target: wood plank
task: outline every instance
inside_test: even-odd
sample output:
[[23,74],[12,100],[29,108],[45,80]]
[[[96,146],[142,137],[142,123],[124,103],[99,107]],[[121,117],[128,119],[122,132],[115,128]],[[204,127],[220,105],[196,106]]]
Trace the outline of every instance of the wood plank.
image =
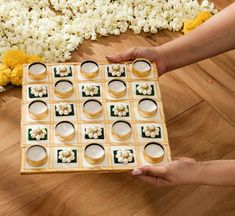
[[179,187],[171,191],[164,196],[160,199],[148,204],[145,208],[133,215],[134,216],[151,216],[155,215],[160,216],[196,216],[217,216],[221,215],[226,216],[233,216],[235,213],[234,205],[234,201],[235,189],[231,187],[221,187],[199,186],[187,186],[183,187]]
[[[214,69],[220,69],[214,65],[216,64],[212,64],[210,60],[206,60],[203,62],[197,63],[174,71],[175,76],[179,78],[194,90],[199,96],[205,100],[218,112],[228,121],[235,127],[235,104],[234,89],[233,84],[235,81],[229,74],[226,74],[226,69],[218,72],[214,72]],[[213,67],[207,67],[208,64]]]
[[208,104],[204,101],[199,104],[168,122],[168,129],[170,144],[173,156],[185,156],[192,157],[199,160],[204,160],[215,159],[219,158],[235,149],[234,142],[235,144],[235,128],[227,122],[212,108]]
[[172,119],[186,110],[190,108],[196,104],[202,101],[202,99],[190,88],[183,82],[179,79],[172,73],[167,73],[160,78],[160,87],[162,95],[162,100],[164,105],[164,109],[166,120]]
[[66,174],[34,175],[30,175],[20,176],[20,142],[1,151],[1,162],[0,171],[1,175],[0,182],[0,215],[6,215],[13,211],[23,207],[23,206],[45,194],[73,177],[78,174]]
[[92,174],[88,175],[84,174],[77,177],[59,187],[52,192],[33,202],[18,211],[17,211],[10,215],[22,216],[29,215],[39,215],[43,212],[44,215],[55,215],[59,216],[68,215],[90,216],[105,215],[130,215],[138,210],[143,206],[147,205],[151,200],[155,200],[159,196],[163,196],[169,189],[162,189],[154,193],[153,187],[134,179],[126,174]]
[[21,101],[21,88],[13,88],[8,91],[4,93],[0,94],[0,129],[1,127],[0,134],[1,139],[0,146],[0,152],[8,148],[12,145],[17,143],[20,139],[20,131]]

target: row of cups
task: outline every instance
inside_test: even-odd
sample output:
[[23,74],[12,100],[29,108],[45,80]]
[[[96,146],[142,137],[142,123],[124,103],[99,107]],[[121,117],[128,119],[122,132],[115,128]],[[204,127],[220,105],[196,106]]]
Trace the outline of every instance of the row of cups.
[[[36,167],[40,167],[44,165],[48,160],[48,156],[47,149],[41,145],[33,145],[26,149],[26,160],[31,166]],[[93,165],[99,164],[103,162],[106,156],[105,148],[101,144],[97,143],[91,143],[87,145],[86,145],[84,149],[84,157],[87,161],[89,163]],[[143,154],[144,158],[148,163],[155,164],[160,163],[164,158],[165,153],[164,148],[161,144],[154,142],[150,142],[145,145],[143,150]],[[128,146],[127,149],[129,149]]]
[[[48,115],[49,111],[48,106],[46,102],[41,100],[35,100],[28,104],[28,112],[32,119],[36,120],[40,120],[45,119]],[[83,103],[82,108],[83,113],[87,118],[92,119],[98,118],[102,115],[103,111],[103,107],[101,102],[99,100],[93,99],[88,99]],[[158,108],[157,102],[152,99],[144,98],[140,100],[139,99],[137,109],[139,114],[143,117],[146,118],[150,118],[155,116],[157,112]]]
[[[135,59],[137,60],[133,61],[131,69],[133,74],[137,77],[142,78],[147,77],[150,75],[152,67],[151,63],[148,60],[144,59]],[[99,72],[99,65],[97,62],[90,60],[86,60],[80,64],[80,71],[82,76],[86,79],[91,79],[97,77]],[[34,80],[42,80],[46,78],[47,74],[47,68],[45,64],[38,62],[37,62],[30,64],[28,67],[28,73],[31,79]]]

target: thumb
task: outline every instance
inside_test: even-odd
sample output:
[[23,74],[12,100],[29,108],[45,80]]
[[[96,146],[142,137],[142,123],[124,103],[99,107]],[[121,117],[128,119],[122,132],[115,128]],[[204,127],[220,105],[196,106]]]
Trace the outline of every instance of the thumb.
[[137,175],[152,176],[157,177],[155,176],[161,177],[165,177],[166,173],[166,167],[164,166],[144,166],[133,170],[132,173],[133,175]]
[[106,57],[108,61],[116,63],[125,61],[132,60],[136,59],[138,56],[138,48],[131,48],[122,53],[117,55],[110,56],[106,56]]

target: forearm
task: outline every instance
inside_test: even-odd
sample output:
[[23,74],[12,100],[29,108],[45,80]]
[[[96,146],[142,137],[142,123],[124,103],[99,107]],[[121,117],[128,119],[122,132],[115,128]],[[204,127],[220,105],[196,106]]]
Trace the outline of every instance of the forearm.
[[211,185],[224,186],[235,186],[235,160],[213,160],[215,161],[199,162],[198,163],[198,164],[193,172],[195,181],[192,183],[199,184]]
[[235,2],[229,6],[215,15],[203,24],[193,31],[177,39],[164,44],[156,48],[157,52],[161,54],[161,60],[164,61],[165,69],[164,67],[165,72],[199,61],[219,54],[233,49],[235,48]]

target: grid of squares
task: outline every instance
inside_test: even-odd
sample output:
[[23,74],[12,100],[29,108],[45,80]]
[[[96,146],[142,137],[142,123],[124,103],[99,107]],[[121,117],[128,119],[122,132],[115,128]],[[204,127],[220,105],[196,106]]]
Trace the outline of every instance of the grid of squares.
[[[58,77],[56,74],[56,67],[60,64],[51,65],[47,65],[47,77],[41,81],[34,81],[28,76],[27,65],[24,66],[23,87],[22,114],[22,135],[21,139],[22,155],[22,173],[47,172],[84,171],[109,171],[129,170],[144,164],[148,164],[143,157],[143,149],[146,144],[153,141],[161,144],[164,148],[166,153],[162,163],[170,160],[170,153],[163,109],[158,81],[158,78],[155,64],[152,65],[152,70],[149,76],[143,79],[134,76],[131,71],[131,64],[122,64],[124,74],[120,77],[112,77],[108,69],[109,65],[103,64],[99,64],[99,75],[93,79],[87,79],[83,78],[80,72],[80,64],[76,63],[69,63],[70,73],[68,77]],[[43,167],[31,167],[26,161],[26,151],[28,147],[37,144],[41,145],[45,147],[48,153],[48,161]],[[105,159],[101,164],[92,165],[87,162],[84,157],[84,147],[91,143],[97,143],[103,146],[106,154]],[[75,131],[75,135],[73,139],[68,142],[63,142],[57,139],[55,132],[55,125],[62,121],[69,121],[74,125]],[[117,120],[122,120],[131,124],[132,134],[128,140],[122,141],[116,140],[112,135],[111,127]],[[47,103],[49,112],[47,118],[40,120],[34,120],[28,114],[28,105],[35,100],[41,100]],[[158,108],[157,114],[153,117],[149,118],[145,118],[140,115],[137,110],[138,103],[141,98],[148,98],[156,101]],[[102,104],[103,111],[101,116],[96,119],[90,119],[86,117],[83,112],[83,103],[90,99],[94,99],[98,101]],[[64,99],[56,97],[54,93],[55,83],[59,80],[68,80],[73,83],[74,91],[71,97]],[[112,98],[108,93],[108,82],[114,79],[122,80],[126,83],[127,91],[126,95],[121,98]],[[115,162],[115,152],[119,149],[127,149],[131,150],[134,156],[134,161],[125,165]],[[144,137],[142,130],[145,124],[155,124],[159,127],[160,133],[159,137],[152,138]],[[68,148],[74,152],[76,160],[66,163],[61,163],[58,159],[58,152]],[[30,130],[39,126],[44,127],[48,132],[46,138],[39,140],[33,139],[30,135]],[[70,104],[72,108],[72,113],[68,116],[59,115],[56,111],[56,105],[62,101]],[[86,133],[87,127],[92,127],[98,125],[102,128],[102,135],[96,139],[87,137]],[[152,91],[150,95],[139,95],[136,89],[140,83],[147,83],[152,87]],[[112,110],[117,104],[122,104],[128,107],[128,111],[126,116],[115,116]],[[44,86],[48,92],[41,97],[36,97],[32,93],[32,88],[39,85]],[[98,88],[98,94],[91,96],[84,95],[84,87],[91,84]]]

